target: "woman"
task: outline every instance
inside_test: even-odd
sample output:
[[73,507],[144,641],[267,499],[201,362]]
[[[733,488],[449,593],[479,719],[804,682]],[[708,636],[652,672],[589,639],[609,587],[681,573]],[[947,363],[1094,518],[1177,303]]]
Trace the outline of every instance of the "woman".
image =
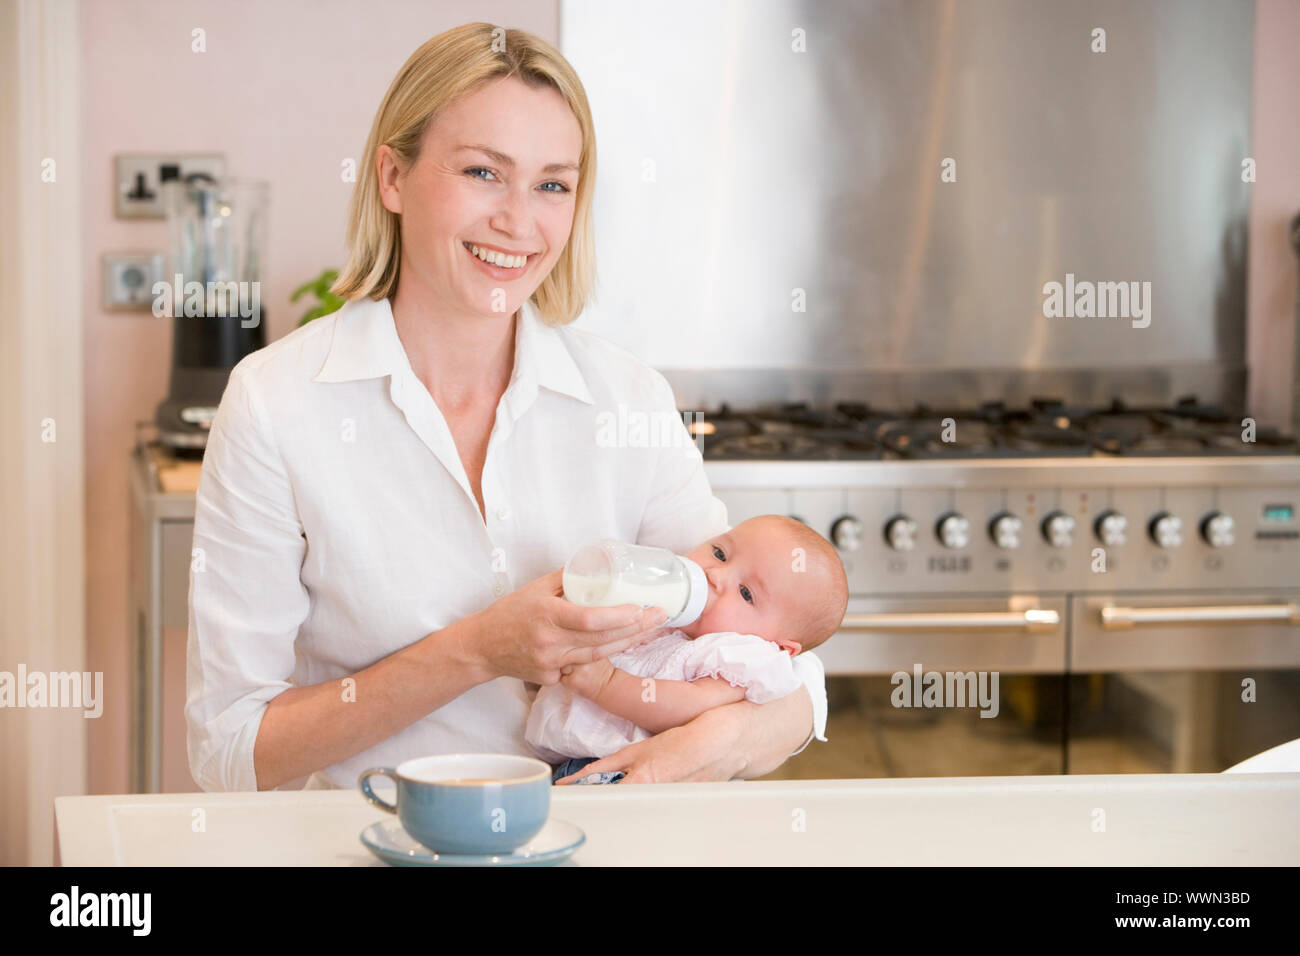
[[[197,497],[189,625],[187,721],[190,771],[203,789],[271,789],[310,774],[308,787],[352,787],[360,770],[438,752],[530,753],[523,738],[527,710],[539,684],[556,683],[567,666],[609,656],[645,638],[664,617],[662,608],[578,608],[562,598],[560,566],[581,542],[601,535],[684,551],[728,527],[663,377],[630,354],[593,334],[565,328],[583,309],[593,280],[591,201],[595,172],[595,134],[584,91],[573,69],[553,48],[527,33],[471,23],[437,36],[416,51],[395,78],[374,119],[350,215],[348,260],[335,289],[349,304],[245,358],[234,368],[211,429]],[[626,782],[727,779],[767,774],[824,728],[825,700],[821,663],[803,654],[796,660],[807,687],[769,704],[733,703],[590,765],[586,771],[623,770]],[[597,440],[599,417],[624,410],[674,416],[681,440],[650,448]],[[705,570],[716,588],[727,576],[717,567]]]

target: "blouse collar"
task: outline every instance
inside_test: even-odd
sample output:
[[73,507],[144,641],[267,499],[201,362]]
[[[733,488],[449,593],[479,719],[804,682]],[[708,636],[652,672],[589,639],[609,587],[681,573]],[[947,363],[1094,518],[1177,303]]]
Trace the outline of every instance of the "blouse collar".
[[[348,301],[334,316],[333,337],[324,363],[313,382],[344,382],[385,376],[412,374],[408,358],[397,334],[389,299],[379,300],[363,299]],[[594,400],[584,378],[565,341],[561,329],[543,324],[531,298],[523,303],[516,326],[514,364],[508,391],[524,401],[519,403],[523,408],[530,404],[538,385],[594,405]]]

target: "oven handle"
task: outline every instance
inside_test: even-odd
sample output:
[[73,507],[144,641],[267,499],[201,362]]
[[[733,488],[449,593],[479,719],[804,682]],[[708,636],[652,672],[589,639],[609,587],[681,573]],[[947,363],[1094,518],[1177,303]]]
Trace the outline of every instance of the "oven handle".
[[1033,608],[1018,611],[976,612],[861,613],[845,613],[842,628],[850,630],[912,629],[994,629],[1020,629],[1032,631],[1052,630],[1060,626],[1060,614],[1052,609]]
[[1100,609],[1101,626],[1108,629],[1122,629],[1144,624],[1181,624],[1227,622],[1261,622],[1272,621],[1300,625],[1300,607],[1295,603],[1270,605],[1188,606],[1184,607],[1135,607],[1107,606]]

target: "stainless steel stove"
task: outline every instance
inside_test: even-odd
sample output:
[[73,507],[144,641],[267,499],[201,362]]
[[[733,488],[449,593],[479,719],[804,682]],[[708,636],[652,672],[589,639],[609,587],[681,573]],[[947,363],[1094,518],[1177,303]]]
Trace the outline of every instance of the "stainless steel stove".
[[[841,631],[818,651],[831,675],[890,675],[915,669],[1037,675],[1035,720],[1059,728],[1062,769],[1121,770],[1106,758],[1093,765],[1069,749],[1091,708],[1096,722],[1114,723],[1115,699],[1137,700],[1169,755],[1165,769],[1220,769],[1266,742],[1300,737],[1300,454],[1297,441],[1188,398],[1164,408],[1076,408],[1045,399],[1018,408],[991,403],[968,409],[916,408],[902,415],[850,402],[819,409],[800,403],[737,410],[726,406],[691,416],[714,493],[727,504],[731,523],[771,511],[796,516],[836,544],[848,575],[851,598]],[[1250,741],[1224,742],[1225,711],[1214,703],[1244,680],[1270,682],[1270,693],[1287,699],[1232,706],[1257,729]],[[1127,689],[1095,693],[1099,674]],[[997,766],[979,772],[1019,772]]]

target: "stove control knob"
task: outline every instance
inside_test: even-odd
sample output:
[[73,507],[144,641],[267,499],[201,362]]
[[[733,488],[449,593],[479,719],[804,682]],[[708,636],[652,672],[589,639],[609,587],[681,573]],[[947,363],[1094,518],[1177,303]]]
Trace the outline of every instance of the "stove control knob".
[[1072,544],[1075,525],[1075,520],[1072,516],[1060,511],[1053,511],[1043,520],[1042,529],[1044,537],[1051,546],[1059,548],[1067,547]]
[[1019,536],[1022,526],[1021,519],[1010,513],[1004,512],[994,517],[989,528],[990,535],[997,547],[1005,549],[1013,549],[1019,546]]
[[1180,546],[1182,542],[1182,521],[1177,516],[1167,512],[1161,512],[1152,519],[1149,528],[1150,536],[1157,545],[1163,548],[1171,548]]
[[1126,543],[1127,520],[1125,516],[1113,510],[1108,510],[1099,515],[1094,525],[1094,529],[1097,537],[1105,547],[1120,547]]
[[1201,532],[1204,539],[1209,545],[1218,548],[1231,546],[1235,541],[1233,517],[1221,512],[1215,511],[1208,515],[1201,524]]
[[917,529],[917,523],[912,519],[904,515],[899,515],[890,520],[887,524],[885,530],[885,538],[890,547],[897,551],[909,551],[914,548]]
[[833,523],[831,531],[831,540],[839,550],[849,552],[860,549],[863,526],[859,520],[850,516],[842,516]]
[[962,515],[952,512],[941,517],[937,525],[937,534],[940,542],[949,549],[961,549],[966,547],[969,542],[969,533],[970,529],[969,520]]

